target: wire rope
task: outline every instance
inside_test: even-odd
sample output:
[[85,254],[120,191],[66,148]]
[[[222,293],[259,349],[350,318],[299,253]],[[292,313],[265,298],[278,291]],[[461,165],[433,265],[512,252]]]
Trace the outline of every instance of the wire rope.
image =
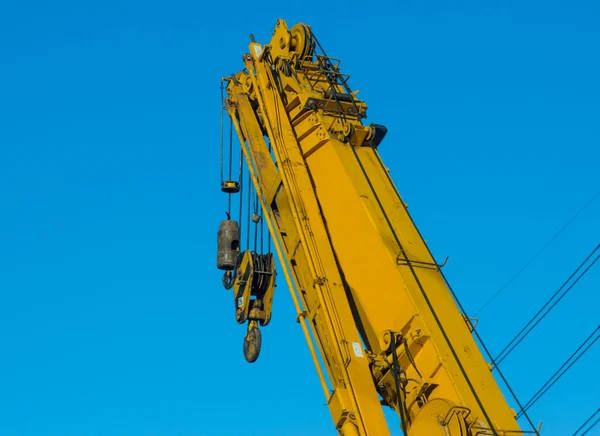
[[546,302],[542,307],[532,318],[498,355],[495,359],[495,366],[501,363],[529,334],[550,312],[569,292],[579,281],[587,273],[600,257],[600,253],[588,266],[570,285],[554,303],[553,302],[543,315],[542,313],[551,302],[571,280],[577,273],[588,261],[600,247],[599,243],[586,258],[563,284]]
[[585,432],[578,435],[593,418],[599,413],[600,413],[600,408],[598,408],[573,434],[572,436],[582,436],[586,434],[599,422],[600,422],[600,418],[597,419]]
[[[517,415],[517,420],[529,409],[561,378],[593,345],[600,337],[600,335],[595,334],[600,330],[600,326],[598,326],[563,364],[540,388],[525,405]],[[585,346],[587,347],[578,355],[577,354]],[[597,336],[586,346],[586,345],[595,335]]]
[[598,191],[558,230],[536,254],[526,262],[524,266],[522,267],[502,286],[472,315],[475,317],[479,314],[493,302],[516,278],[553,242],[586,208],[600,195],[600,191]]

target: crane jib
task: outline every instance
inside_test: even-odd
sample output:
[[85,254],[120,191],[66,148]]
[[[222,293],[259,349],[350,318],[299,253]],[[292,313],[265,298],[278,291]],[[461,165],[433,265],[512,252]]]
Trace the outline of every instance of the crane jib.
[[[225,272],[223,282],[227,289],[233,288],[237,322],[249,324],[243,350],[247,361],[256,361],[261,342],[259,327],[269,324],[275,281],[275,265],[270,245],[272,240],[324,391],[335,430],[344,435],[390,435],[390,427],[382,408],[389,407],[397,412],[401,431],[408,436],[539,434],[537,428],[522,431],[475,339],[469,319],[462,313],[445,278],[415,224],[377,150],[389,131],[383,124],[365,123],[369,106],[348,86],[349,76],[341,71],[339,59],[327,56],[308,24],[299,23],[289,28],[285,20],[278,20],[269,43],[261,44],[251,38],[249,53],[243,56],[244,69],[222,81],[225,86],[223,108],[228,114],[239,143],[234,147],[240,158],[239,180],[227,180],[227,196],[240,195],[239,225],[246,233],[246,247],[236,246],[236,264]],[[266,224],[270,243],[264,252],[256,243]],[[263,214],[250,210],[250,197]],[[230,175],[234,150],[230,142]],[[245,195],[249,196],[246,210],[241,202]]]

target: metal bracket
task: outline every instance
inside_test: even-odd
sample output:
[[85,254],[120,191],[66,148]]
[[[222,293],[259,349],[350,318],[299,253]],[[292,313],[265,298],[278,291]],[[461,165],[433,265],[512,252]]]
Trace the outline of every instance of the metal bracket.
[[313,288],[317,285],[324,285],[326,281],[326,278],[322,277],[318,277],[318,278],[314,280],[313,284]]
[[296,318],[296,322],[301,323],[302,319],[305,319],[307,317],[308,313],[307,311],[301,311]]
[[441,270],[446,264],[449,258],[447,255],[442,264],[440,264],[433,262],[427,262],[415,260],[411,260],[404,257],[401,253],[397,255],[396,264],[400,266],[407,266],[411,265],[415,267],[420,268],[435,270]]
[[472,332],[473,332],[478,324],[479,320],[478,318],[470,317],[469,317],[465,314],[463,314],[463,316],[468,327],[471,333]]
[[447,426],[453,416],[461,414],[464,420],[466,421],[466,418],[471,414],[471,410],[468,408],[461,406],[453,406],[448,412],[445,417],[443,421],[443,426]]

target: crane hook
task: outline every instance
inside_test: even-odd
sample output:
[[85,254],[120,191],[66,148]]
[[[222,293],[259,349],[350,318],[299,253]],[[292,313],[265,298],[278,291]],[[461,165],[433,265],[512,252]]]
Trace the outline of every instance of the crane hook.
[[247,334],[245,335],[243,346],[244,356],[247,362],[252,363],[256,361],[260,353],[262,339],[260,330],[258,324],[256,320],[251,320],[248,324]]

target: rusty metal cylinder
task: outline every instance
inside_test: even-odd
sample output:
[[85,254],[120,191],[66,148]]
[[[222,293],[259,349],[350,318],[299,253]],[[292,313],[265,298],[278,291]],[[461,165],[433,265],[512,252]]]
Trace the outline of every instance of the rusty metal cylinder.
[[220,224],[217,236],[217,268],[221,270],[234,270],[236,259],[239,251],[240,241],[240,232],[238,223],[233,220],[223,220]]

